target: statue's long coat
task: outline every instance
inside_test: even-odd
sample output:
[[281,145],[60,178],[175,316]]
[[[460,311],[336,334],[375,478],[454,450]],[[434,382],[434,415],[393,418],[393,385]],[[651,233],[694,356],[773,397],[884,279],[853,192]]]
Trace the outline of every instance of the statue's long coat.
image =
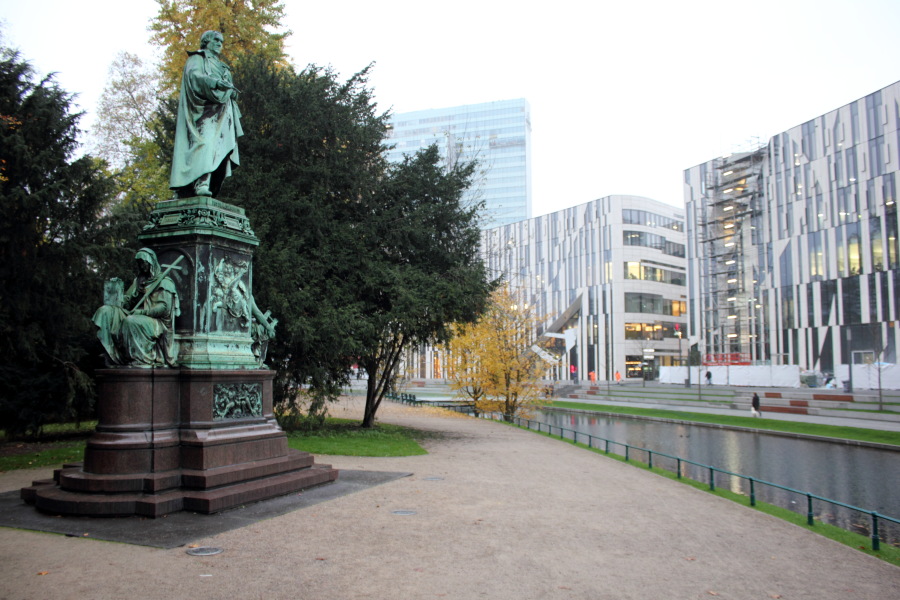
[[179,103],[170,184],[172,189],[188,186],[206,173],[217,173],[219,183],[225,176],[230,176],[232,168],[239,165],[237,138],[243,134],[240,122],[241,114],[234,100],[234,89],[216,89],[216,83],[220,80],[232,81],[230,69],[211,52],[201,50],[190,53],[184,69]]

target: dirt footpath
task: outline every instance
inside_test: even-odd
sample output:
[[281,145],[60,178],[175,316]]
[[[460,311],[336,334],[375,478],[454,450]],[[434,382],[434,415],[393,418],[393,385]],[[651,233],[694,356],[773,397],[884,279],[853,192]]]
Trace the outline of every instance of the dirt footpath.
[[[634,467],[535,434],[494,423],[386,403],[379,412],[382,420],[442,433],[426,442],[429,455],[397,458],[318,457],[336,468],[412,472],[410,476],[193,543],[224,548],[220,555],[193,558],[182,547],[167,550],[0,528],[0,599],[75,598],[380,599],[444,598],[661,600],[697,598],[850,600],[900,598],[900,569],[779,520]],[[0,476],[0,491],[24,486],[36,473],[17,473]],[[362,416],[360,400],[347,400],[333,410],[334,416]]]

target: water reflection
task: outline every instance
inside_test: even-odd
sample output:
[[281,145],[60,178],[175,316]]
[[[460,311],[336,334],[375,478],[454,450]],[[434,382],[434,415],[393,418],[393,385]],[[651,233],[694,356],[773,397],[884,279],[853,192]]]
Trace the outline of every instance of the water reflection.
[[[900,453],[891,451],[757,433],[618,417],[607,417],[552,411],[542,411],[534,418],[546,424],[580,432],[579,441],[586,443],[588,435],[671,455],[827,498],[896,518],[900,517],[900,497],[897,493],[897,482],[900,478]],[[868,515],[814,500],[813,513],[820,520],[868,535],[871,522]],[[788,508],[805,515],[807,511],[807,496],[756,484],[757,500]],[[742,478],[716,474],[715,486],[750,496],[749,482]],[[880,521],[882,539],[887,543],[900,543],[900,527]],[[709,482],[709,470],[683,463],[683,475],[704,482]],[[676,471],[676,461],[654,455],[653,465]],[[630,454],[636,460],[647,462],[647,453],[632,450]],[[610,451],[624,455],[624,447],[611,445]]]

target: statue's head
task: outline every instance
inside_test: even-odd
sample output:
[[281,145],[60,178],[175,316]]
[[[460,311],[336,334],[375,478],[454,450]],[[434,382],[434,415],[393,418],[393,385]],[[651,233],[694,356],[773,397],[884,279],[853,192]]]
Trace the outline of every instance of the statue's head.
[[200,45],[200,49],[206,49],[209,44],[214,40],[218,40],[220,42],[224,42],[224,37],[220,32],[216,31],[207,31],[201,36]]
[[151,277],[155,277],[159,275],[161,271],[155,252],[148,248],[142,248],[136,253],[135,257],[136,267],[139,273],[143,272]]

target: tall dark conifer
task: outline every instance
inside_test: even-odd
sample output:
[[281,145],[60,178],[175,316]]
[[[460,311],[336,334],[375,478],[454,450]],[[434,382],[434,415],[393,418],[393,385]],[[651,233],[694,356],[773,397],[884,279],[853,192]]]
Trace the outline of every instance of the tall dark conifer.
[[291,399],[299,386],[308,384],[317,399],[334,397],[346,380],[352,364],[360,364],[371,376],[364,425],[372,425],[381,398],[396,376],[399,356],[413,344],[444,339],[446,322],[473,320],[486,301],[490,288],[478,255],[479,238],[475,208],[464,208],[459,200],[471,177],[471,164],[444,169],[435,147],[397,166],[388,165],[383,153],[387,130],[387,115],[379,114],[372,93],[366,86],[367,69],[341,83],[333,72],[311,66],[300,72],[246,61],[236,73],[245,134],[241,141],[241,169],[223,186],[223,198],[245,206],[261,243],[255,260],[254,291],[259,305],[279,318],[277,339],[270,348],[271,364],[278,369],[278,400]]
[[50,76],[37,80],[31,67],[15,51],[0,48],[0,424],[8,433],[37,432],[47,420],[76,417],[89,411],[92,398],[92,384],[84,369],[96,330],[89,318],[101,301],[103,263],[118,252],[101,246],[107,241],[101,213],[113,189],[98,162],[87,156],[76,158],[79,113],[71,113],[72,97],[59,88]]

